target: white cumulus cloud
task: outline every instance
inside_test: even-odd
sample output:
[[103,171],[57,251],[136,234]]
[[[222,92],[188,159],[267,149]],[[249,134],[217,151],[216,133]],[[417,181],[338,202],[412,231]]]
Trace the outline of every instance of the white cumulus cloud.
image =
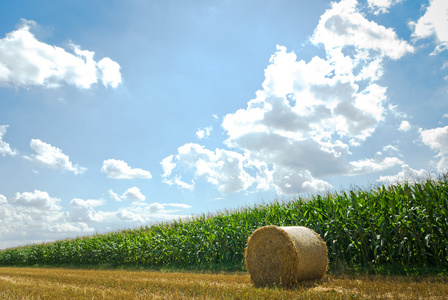
[[361,174],[381,171],[403,163],[397,157],[381,155],[350,161],[351,147],[358,147],[370,137],[385,118],[386,112],[390,109],[387,105],[386,87],[380,85],[379,81],[383,75],[383,62],[385,58],[398,59],[415,50],[412,46],[398,37],[394,30],[368,20],[359,10],[357,0],[343,0],[333,4],[322,16],[310,40],[315,46],[323,45],[327,54],[324,58],[316,56],[307,61],[298,59],[296,54],[279,45],[265,70],[265,79],[255,97],[247,103],[247,107],[228,114],[223,118],[222,127],[228,134],[225,144],[230,150],[221,149],[209,150],[197,144],[189,143],[179,147],[177,155],[167,157],[162,163],[165,172],[164,181],[169,184],[175,184],[175,179],[182,179],[188,170],[194,173],[194,178],[200,178],[214,185],[220,192],[241,191],[251,189],[275,190],[279,194],[309,193],[328,190],[333,187],[322,178],[332,176]]
[[150,172],[142,169],[136,168],[132,168],[125,162],[121,160],[111,159],[103,161],[103,165],[101,170],[104,174],[105,172],[109,178],[120,179],[134,179],[138,178],[149,179],[153,177]]
[[137,201],[142,201],[146,200],[146,198],[141,192],[139,188],[135,187],[132,187],[128,189],[120,196],[112,190],[111,191],[110,189],[108,193],[110,198],[116,201],[121,201],[124,199],[132,200]]
[[8,155],[13,156],[17,154],[19,152],[16,150],[12,149],[8,143],[3,140],[3,136],[6,134],[7,128],[10,126],[6,125],[0,125],[0,155],[4,157],[4,156]]
[[176,203],[169,203],[163,204],[157,203],[153,203],[146,207],[147,211],[148,209],[152,214],[164,212],[163,213],[175,212],[179,210],[180,209],[184,209],[191,208],[191,206],[186,204]]
[[188,183],[183,181],[181,177],[182,176],[175,176],[174,179],[169,179],[165,178],[161,181],[169,185],[175,185],[181,188],[182,189],[186,189],[191,191],[194,190],[195,184],[194,180],[191,181],[191,184]]
[[403,163],[401,160],[395,157],[383,157],[381,153],[377,153],[373,159],[365,159],[358,161],[354,161],[349,163],[350,167],[350,175],[354,175],[366,173],[378,172]]
[[7,203],[7,199],[4,195],[0,194],[0,204],[6,204]]
[[404,0],[368,0],[368,4],[369,6],[373,11],[375,15],[384,14],[384,13],[388,13],[389,8],[393,7],[392,6],[402,2]]
[[65,84],[73,85],[82,88],[89,88],[100,80],[106,86],[116,87],[121,82],[120,65],[109,58],[104,58],[97,63],[94,59],[94,51],[81,50],[80,46],[71,44],[70,46],[73,53],[67,51],[63,48],[47,44],[38,40],[30,31],[32,27],[37,24],[32,21],[22,20],[21,26],[16,30],[9,33],[2,39],[0,39],[0,84],[16,86],[32,86],[34,85],[52,88]]
[[341,0],[343,1],[333,3],[331,9],[327,10],[322,16],[312,39],[314,43],[322,43],[330,54],[340,47],[354,46],[358,50],[364,50],[358,55],[364,55],[369,50],[377,51],[379,55],[386,56],[395,59],[399,59],[405,54],[414,52],[414,48],[405,41],[399,39],[393,29],[387,28],[372,21],[367,20],[357,9],[358,2],[355,0]]
[[139,188],[135,187],[132,187],[125,191],[121,197],[123,199],[128,199],[138,201],[144,201],[146,198],[141,192]]
[[448,170],[448,126],[426,130],[422,130],[420,132],[423,143],[430,147],[433,150],[437,152],[436,157],[440,159],[437,164],[437,169],[442,172]]
[[161,165],[164,171],[164,175],[163,173],[162,177],[168,177],[171,175],[172,171],[176,166],[175,162],[174,164],[173,161],[173,155],[170,155],[162,160]]
[[74,164],[70,161],[69,156],[63,153],[61,149],[57,148],[38,139],[32,139],[30,142],[30,148],[36,152],[36,154],[26,158],[31,160],[45,167],[58,169],[66,171],[70,171],[77,175],[77,174],[81,174],[87,169]]
[[50,197],[48,193],[37,190],[33,192],[16,193],[14,197],[11,201],[12,204],[23,207],[34,208],[44,210],[54,210],[52,211],[58,210],[61,208],[58,203],[62,200],[56,198]]
[[402,121],[399,127],[399,128],[400,131],[404,131],[405,132],[410,130],[412,126],[411,125],[409,122],[404,120],[405,121]]
[[443,51],[448,49],[448,1],[444,0],[430,0],[429,5],[426,10],[425,14],[416,22],[410,22],[411,27],[413,27],[413,32],[412,37],[416,40],[434,37],[437,45],[432,54],[433,55],[437,54]]
[[[184,167],[194,171],[196,177],[200,177],[217,187],[219,191],[226,193],[232,191],[239,191],[247,189],[253,183],[253,179],[244,169],[245,157],[237,152],[229,151],[221,149],[217,149],[213,151],[207,149],[203,146],[194,143],[190,143],[179,147],[175,160],[176,166],[180,164]],[[183,185],[178,177],[177,184]]]
[[104,58],[98,62],[98,68],[101,70],[102,74],[102,81],[105,86],[111,85],[110,86],[114,88],[115,88],[122,82],[120,70],[120,65],[116,62],[107,57],[105,58]]
[[[241,154],[234,152],[221,149],[216,149],[215,151],[211,151],[198,144],[190,143],[179,148],[176,157],[176,164],[180,164],[185,167],[195,171],[195,175],[204,179],[208,182],[216,186],[222,192],[238,191],[246,189],[251,185],[253,181],[249,175],[244,169],[243,166],[245,159]],[[179,178],[175,181],[178,185],[182,185]]]
[[384,184],[392,184],[408,182],[419,181],[428,178],[428,174],[427,171],[423,169],[417,170],[412,169],[409,165],[403,163],[402,168],[402,169],[398,174],[389,176],[380,176],[377,182]]
[[119,194],[115,193],[111,188],[108,192],[110,198],[116,201],[121,201],[121,198],[117,195]]
[[213,127],[211,126],[210,126],[203,128],[199,128],[196,133],[198,139],[202,139],[206,137],[210,136],[211,132],[213,129]]
[[95,211],[95,207],[102,206],[105,202],[102,200],[90,199],[86,200],[75,198],[71,200],[70,205],[72,209],[69,219],[70,221],[85,222],[102,222],[105,218],[105,214],[101,211],[99,212]]

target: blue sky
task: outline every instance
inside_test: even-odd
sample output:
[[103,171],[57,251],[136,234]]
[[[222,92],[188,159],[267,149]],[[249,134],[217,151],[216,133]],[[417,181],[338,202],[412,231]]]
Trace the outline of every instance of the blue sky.
[[3,14],[0,20],[0,229],[0,249],[10,247],[129,228],[280,199],[394,182],[443,172],[448,169],[448,4],[445,0],[415,1],[408,0],[276,1],[140,1],[3,1],[0,5]]

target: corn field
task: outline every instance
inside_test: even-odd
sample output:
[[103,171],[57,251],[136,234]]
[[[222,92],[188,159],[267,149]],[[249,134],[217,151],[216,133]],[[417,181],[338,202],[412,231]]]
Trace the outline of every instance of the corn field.
[[437,180],[429,179],[423,182],[398,184],[390,186],[382,186],[369,191],[353,190],[331,194],[314,196],[310,199],[299,198],[288,202],[274,202],[269,204],[243,208],[236,211],[225,211],[213,216],[200,216],[187,221],[179,221],[131,230],[34,245],[0,251],[0,266],[51,265],[92,266],[105,264],[113,266],[127,265],[154,268],[165,266],[185,267],[190,266],[204,267],[212,265],[225,265],[237,270],[244,270],[244,250],[248,238],[255,229],[267,225],[292,226],[306,226],[313,229],[320,234],[327,244],[330,263],[342,262],[348,265],[392,265],[448,267],[448,179],[446,175]]

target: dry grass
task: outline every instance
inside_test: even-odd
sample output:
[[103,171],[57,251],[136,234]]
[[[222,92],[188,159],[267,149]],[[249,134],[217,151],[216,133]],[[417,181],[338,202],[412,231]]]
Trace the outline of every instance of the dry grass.
[[256,288],[252,286],[248,275],[244,273],[236,274],[211,274],[151,272],[141,271],[45,269],[29,268],[0,268],[0,299],[447,299],[448,291],[448,278],[424,277],[364,276],[356,276],[352,278],[345,276],[325,276],[320,282],[304,283],[295,289],[289,290],[270,288]]

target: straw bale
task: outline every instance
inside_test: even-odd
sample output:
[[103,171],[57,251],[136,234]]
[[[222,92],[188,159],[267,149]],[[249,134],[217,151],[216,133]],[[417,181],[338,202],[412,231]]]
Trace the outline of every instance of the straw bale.
[[316,232],[306,227],[298,226],[285,227],[269,226],[265,226],[255,230],[248,240],[245,255],[245,261],[252,283],[256,286],[270,286],[275,285],[279,286],[290,287],[301,281],[322,279],[328,267],[328,257],[326,244]]

